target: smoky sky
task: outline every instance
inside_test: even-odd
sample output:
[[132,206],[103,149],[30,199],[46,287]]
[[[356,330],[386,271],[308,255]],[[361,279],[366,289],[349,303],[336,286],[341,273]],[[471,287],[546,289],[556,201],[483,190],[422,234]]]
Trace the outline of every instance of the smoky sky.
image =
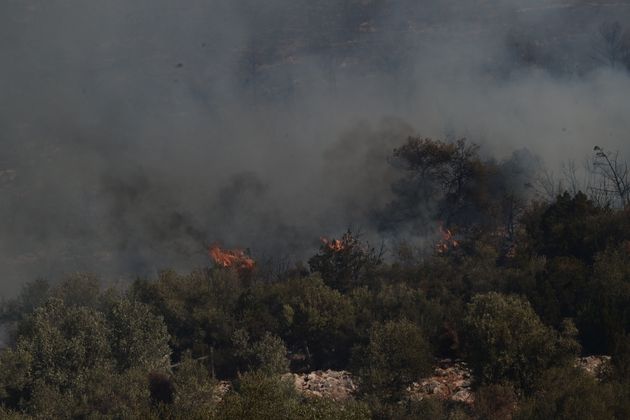
[[349,226],[379,237],[371,216],[391,200],[391,186],[398,175],[387,161],[393,149],[412,135],[446,138],[465,137],[482,145],[483,153],[500,161],[526,149],[553,169],[567,161],[587,158],[595,144],[627,153],[630,78],[626,67],[605,62],[599,27],[612,20],[630,24],[630,6],[627,2],[408,0],[177,0],[4,0],[0,5],[0,271],[0,293],[11,294],[24,282],[37,277],[53,278],[65,272],[92,271],[109,278],[151,274],[165,267],[187,270],[206,264],[205,246],[216,241],[231,247],[249,248],[255,255],[303,259],[315,250],[321,235],[339,235]]

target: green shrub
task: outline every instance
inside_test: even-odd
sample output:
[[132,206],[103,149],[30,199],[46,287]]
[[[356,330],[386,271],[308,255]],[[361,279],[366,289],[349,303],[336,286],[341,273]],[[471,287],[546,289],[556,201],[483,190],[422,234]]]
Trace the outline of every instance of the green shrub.
[[406,320],[401,320],[375,324],[370,330],[369,341],[366,345],[356,349],[353,358],[354,369],[358,375],[362,392],[368,394],[375,394],[387,401],[393,401],[402,398],[406,387],[431,371],[431,354],[429,345],[423,333],[418,326]]
[[560,336],[551,328],[543,324],[526,300],[512,296],[505,296],[494,292],[475,296],[468,306],[464,324],[468,358],[477,380],[482,384],[513,382],[517,388],[528,391],[542,372],[552,365],[567,362],[574,356],[579,347],[571,335],[576,332],[569,327],[566,336]]
[[288,380],[284,380],[277,376],[271,376],[259,371],[242,374],[235,385],[235,390],[227,394],[218,406],[217,418],[226,420],[255,419],[293,419],[300,405],[300,399],[292,382]]
[[603,420],[615,418],[616,399],[612,388],[606,384],[600,383],[579,369],[571,367],[553,368],[543,373],[539,379],[536,389],[532,396],[523,401],[515,418],[517,420],[546,420],[550,419],[565,420]]
[[259,370],[268,375],[281,374],[289,371],[289,361],[287,358],[287,349],[282,339],[267,332],[260,340],[253,342],[250,341],[249,336],[245,330],[237,330],[234,335],[235,354],[243,366],[248,370]]

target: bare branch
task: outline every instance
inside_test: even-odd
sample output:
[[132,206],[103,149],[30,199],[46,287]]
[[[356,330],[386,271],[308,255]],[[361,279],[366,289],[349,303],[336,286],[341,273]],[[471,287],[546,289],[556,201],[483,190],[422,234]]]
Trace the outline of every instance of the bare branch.
[[598,178],[598,182],[590,190],[608,195],[610,204],[622,207],[626,207],[630,206],[630,168],[628,162],[622,159],[618,151],[610,153],[598,146],[594,147],[595,156],[592,163],[593,172]]

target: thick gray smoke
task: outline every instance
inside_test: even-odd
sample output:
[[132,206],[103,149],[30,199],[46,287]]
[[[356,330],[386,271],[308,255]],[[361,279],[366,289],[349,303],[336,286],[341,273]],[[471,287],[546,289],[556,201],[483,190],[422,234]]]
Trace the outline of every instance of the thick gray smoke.
[[0,3],[0,256],[1,293],[13,293],[23,281],[82,269],[111,277],[143,275],[165,267],[189,269],[206,263],[205,246],[216,240],[228,246],[250,247],[258,256],[275,255],[303,258],[315,249],[320,235],[338,235],[349,226],[373,233],[372,213],[392,199],[390,186],[397,176],[386,159],[411,134],[436,137],[466,137],[483,145],[484,153],[502,159],[525,147],[554,167],[567,160],[587,157],[595,144],[623,151],[630,128],[630,80],[623,59],[602,35],[601,25],[614,20],[630,22],[630,7],[625,3],[568,1],[360,0],[106,0],[6,0]]

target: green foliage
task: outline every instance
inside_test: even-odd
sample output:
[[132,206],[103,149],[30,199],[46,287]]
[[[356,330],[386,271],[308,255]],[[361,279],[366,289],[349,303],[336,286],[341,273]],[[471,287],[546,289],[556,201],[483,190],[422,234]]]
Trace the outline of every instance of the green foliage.
[[583,307],[588,291],[589,269],[582,261],[574,257],[566,257],[562,256],[548,260],[545,271],[539,274],[537,281],[537,289],[540,293],[534,299],[542,318],[548,323],[558,326],[564,317],[576,317],[576,309]]
[[190,418],[211,418],[215,415],[217,405],[220,398],[218,394],[218,384],[217,380],[212,378],[211,374],[201,360],[194,360],[188,353],[183,356],[182,360],[175,368],[174,380],[175,392],[175,398],[173,404],[165,409],[168,413],[167,417],[176,418],[187,416]]
[[249,327],[252,337],[261,337],[268,331],[281,337],[290,348],[306,353],[311,368],[316,369],[342,366],[347,362],[352,344],[355,315],[351,300],[340,292],[325,285],[319,277],[313,277],[294,279],[271,285],[260,285],[243,294],[236,310],[239,315],[239,322]]
[[30,418],[30,417],[14,410],[8,409],[4,407],[0,407],[0,418],[8,420],[25,420]]
[[105,314],[109,330],[108,340],[118,369],[123,370],[134,367],[149,370],[165,370],[169,368],[171,351],[168,342],[170,337],[161,318],[154,316],[148,305],[138,302],[123,299],[110,305],[106,310]]
[[[127,418],[136,416],[149,410],[148,399],[148,391],[146,381],[146,372],[139,370],[131,370],[120,373],[106,366],[98,366],[83,370],[63,386],[47,380],[39,375],[30,375],[27,381],[15,381],[15,376],[8,376],[7,380],[11,382],[11,386],[3,385],[5,403],[28,413],[48,418],[77,418],[100,415],[118,418]],[[2,361],[2,366],[14,364],[16,359],[8,360],[12,354],[5,354]],[[32,362],[29,372],[34,371]]]
[[372,396],[367,398],[372,414],[372,419],[395,420],[414,420],[418,419],[445,420],[468,420],[474,418],[471,414],[469,409],[460,405],[443,401],[433,398],[429,398],[418,401],[405,400],[392,403],[388,403]]
[[376,291],[371,292],[366,289],[357,289],[350,295],[356,308],[360,312],[357,316],[362,318],[356,322],[361,322],[368,327],[375,321],[381,322],[406,319],[419,326],[430,337],[436,337],[442,320],[441,307],[434,301],[429,300],[423,291],[403,283],[396,283],[384,285]]
[[261,371],[246,373],[240,377],[233,392],[228,393],[217,407],[216,419],[266,419],[273,420],[277,419],[348,420],[366,420],[371,418],[369,409],[365,404],[353,401],[345,402],[337,402],[325,399],[304,399],[298,395],[290,379],[283,379],[276,375],[270,376]]
[[529,245],[534,253],[551,258],[562,256],[577,258],[587,263],[592,261],[596,253],[605,250],[609,245],[618,244],[630,235],[630,226],[621,213],[614,212],[609,209],[599,207],[584,194],[580,192],[573,196],[566,192],[557,197],[556,201],[546,206],[540,206],[534,209],[524,216],[523,222],[529,238]]
[[[20,325],[18,332],[18,339],[15,352],[20,355],[27,354],[31,361],[29,368],[32,382],[42,381],[48,384],[65,388],[69,387],[75,379],[89,369],[107,367],[111,361],[111,351],[108,340],[108,330],[105,318],[102,314],[93,309],[82,307],[66,307],[61,300],[52,297],[44,306],[38,309]],[[20,356],[18,360],[25,360],[26,356]]]
[[300,401],[293,384],[288,380],[283,380],[276,376],[269,376],[261,372],[244,373],[239,379],[235,391],[226,395],[219,405],[218,419],[245,419],[249,418],[272,419],[291,419],[298,409]]
[[289,371],[289,362],[287,358],[287,350],[283,340],[267,332],[260,340],[252,343],[246,331],[242,330],[236,330],[234,339],[236,355],[241,359],[241,363],[246,366],[246,369],[251,371],[258,370],[268,375],[281,374],[285,373]]
[[627,245],[630,238],[630,220],[628,210],[615,210],[599,206],[582,193],[574,194],[565,193],[560,195],[551,203],[534,205],[522,218],[524,233],[514,263],[519,267],[530,265],[538,259],[544,266],[534,274],[534,279],[515,285],[510,290],[527,296],[538,313],[546,323],[558,326],[563,318],[575,318],[584,349],[590,353],[611,353],[617,336],[625,334],[628,330],[626,304],[627,263],[630,249]]
[[537,387],[537,391],[530,397],[523,402],[515,419],[539,420],[555,419],[564,420],[602,420],[615,418],[616,395],[611,387],[605,384],[597,383],[595,379],[575,368],[554,368],[542,374]]
[[164,324],[141,304],[122,300],[113,305],[107,313],[103,313],[92,307],[79,306],[77,301],[68,306],[59,298],[53,297],[18,324],[15,348],[3,351],[0,356],[0,367],[4,373],[0,381],[0,397],[6,406],[50,418],[84,417],[90,415],[100,414],[105,416],[130,417],[149,410],[146,375],[151,368],[166,369],[170,366],[168,340]]
[[467,314],[464,320],[464,326],[467,337],[467,349],[470,363],[478,381],[483,384],[513,382],[517,388],[527,391],[531,389],[538,376],[549,367],[555,364],[560,364],[574,356],[577,345],[571,336],[573,330],[567,331],[567,336],[562,338],[551,328],[544,325],[526,300],[511,296],[505,296],[493,292],[483,295],[478,295],[473,298],[467,309]]
[[490,384],[479,388],[475,394],[475,411],[479,418],[484,420],[505,419],[511,418],[516,410],[518,399],[514,387],[510,384]]
[[331,367],[347,361],[352,339],[354,320],[354,310],[349,299],[340,293],[325,286],[322,281],[316,278],[310,278],[287,283],[284,289],[288,298],[283,305],[283,309],[290,309],[292,321],[288,326],[287,339],[294,343],[304,343],[304,350],[310,353],[314,367]]
[[300,404],[297,409],[294,418],[309,420],[367,420],[373,418],[369,408],[364,402],[353,401],[339,402],[324,398],[310,399]]
[[630,336],[626,335],[620,335],[615,338],[615,342],[613,347],[611,363],[611,370],[610,375],[616,380],[626,385],[630,385]]
[[402,398],[405,388],[431,370],[431,355],[428,342],[419,327],[406,320],[401,320],[375,324],[370,331],[369,340],[366,346],[357,348],[353,356],[354,371],[358,374],[363,394],[375,394],[387,401],[392,401]]
[[117,418],[149,417],[150,412],[145,371],[131,370],[123,373],[119,373],[105,368],[88,370],[74,381],[71,388],[64,390],[49,384],[40,381],[35,383],[30,397],[25,406],[26,412],[38,415],[44,418]]
[[592,277],[587,290],[585,300],[579,311],[577,322],[583,339],[591,351],[602,353],[609,353],[613,351],[617,341],[621,337],[630,333],[630,260],[629,255],[625,249],[614,249],[599,254],[595,260]]
[[214,270],[210,272],[194,272],[187,275],[180,275],[171,271],[161,272],[156,282],[138,280],[132,286],[130,294],[132,298],[149,305],[153,312],[161,315],[171,337],[170,343],[174,353],[173,360],[178,360],[185,351],[191,350],[195,357],[213,356],[212,361],[215,372],[222,375],[234,375],[231,340],[235,325],[236,302],[243,290],[238,277],[235,272],[223,270]]
[[26,283],[22,288],[21,292],[15,300],[9,301],[3,304],[2,311],[2,321],[18,321],[45,303],[49,296],[50,290],[50,284],[46,281],[42,279],[38,279],[31,282]]
[[51,295],[63,301],[66,306],[77,306],[96,307],[99,301],[100,293],[100,282],[96,275],[89,273],[75,273],[70,275],[65,276],[59,284],[54,286],[51,291]]

